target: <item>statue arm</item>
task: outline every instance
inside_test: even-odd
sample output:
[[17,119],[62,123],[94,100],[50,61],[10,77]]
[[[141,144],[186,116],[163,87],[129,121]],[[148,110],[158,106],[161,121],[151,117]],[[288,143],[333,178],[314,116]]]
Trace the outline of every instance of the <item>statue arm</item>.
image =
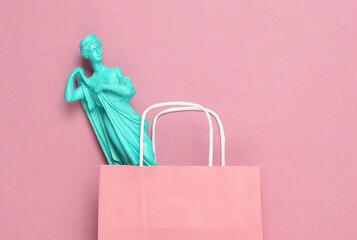
[[130,78],[126,77],[125,78],[120,68],[115,68],[117,69],[117,73],[120,78],[121,78],[124,83],[124,84],[120,86],[123,86],[125,89],[126,87],[126,94],[124,95],[129,96],[134,96],[136,92],[135,88],[134,87],[131,82]]
[[135,90],[132,84],[130,83],[124,83],[126,84],[116,85],[105,85],[103,86],[103,90],[110,91],[123,97],[129,96],[133,96],[135,94]]
[[64,95],[66,101],[69,102],[73,102],[81,99],[84,98],[84,95],[82,87],[80,86],[76,89],[74,89],[74,77],[76,76],[80,76],[77,74],[83,74],[83,70],[80,68],[75,68],[71,73],[67,81],[67,82]]
[[98,85],[94,87],[94,91],[98,93],[99,92],[103,90],[104,91],[110,91],[122,97],[130,97],[134,96],[136,92],[134,87],[131,83],[131,82],[130,78],[126,77],[124,77],[122,71],[121,72],[120,68],[115,68],[118,75],[119,80],[120,84],[110,85],[104,85],[98,84]]

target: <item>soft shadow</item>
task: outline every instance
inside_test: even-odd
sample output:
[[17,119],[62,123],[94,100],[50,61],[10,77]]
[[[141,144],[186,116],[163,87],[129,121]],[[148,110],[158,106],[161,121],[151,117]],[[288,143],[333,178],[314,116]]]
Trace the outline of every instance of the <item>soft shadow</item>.
[[80,58],[78,60],[78,65],[83,69],[86,76],[88,77],[92,75],[93,73],[93,69],[91,64],[90,61],[80,56]]

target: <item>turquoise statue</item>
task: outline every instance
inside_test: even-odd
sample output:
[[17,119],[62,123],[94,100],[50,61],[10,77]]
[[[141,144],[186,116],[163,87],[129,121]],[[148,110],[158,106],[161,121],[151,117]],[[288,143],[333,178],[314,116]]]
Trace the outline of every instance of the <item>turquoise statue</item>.
[[[129,78],[124,76],[120,68],[109,68],[103,65],[102,60],[102,43],[95,35],[91,34],[84,38],[80,43],[81,55],[91,62],[94,72],[91,77],[86,77],[82,68],[75,68],[69,76],[65,90],[65,100],[69,102],[80,100],[92,126],[107,160],[110,165],[139,165],[139,149],[140,127],[141,118],[129,104],[130,101],[136,92]],[[157,165],[155,161],[155,156],[151,146],[151,141],[147,134],[149,123],[145,119],[144,152],[144,165],[149,166]],[[78,88],[74,89],[74,78],[77,77]]]

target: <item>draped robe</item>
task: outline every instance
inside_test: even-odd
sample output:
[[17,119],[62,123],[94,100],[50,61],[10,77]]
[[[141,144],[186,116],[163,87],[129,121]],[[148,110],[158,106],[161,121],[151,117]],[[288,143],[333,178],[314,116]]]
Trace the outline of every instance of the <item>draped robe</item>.
[[[84,98],[80,100],[93,128],[102,149],[110,165],[139,165],[139,148],[140,130],[141,118],[129,104],[129,102],[135,93],[134,91],[130,96],[121,97],[110,91],[103,90],[96,94],[92,89],[93,83],[91,83],[89,79],[84,77],[78,77],[78,85],[82,87]],[[148,127],[149,125],[148,120],[145,120],[144,143],[144,165],[156,165],[155,158],[151,145],[151,141],[147,134]],[[114,146],[114,142],[110,139],[104,119],[105,113],[107,116],[112,126],[119,141],[119,145]],[[122,78],[119,83],[120,85],[133,88],[129,78]]]

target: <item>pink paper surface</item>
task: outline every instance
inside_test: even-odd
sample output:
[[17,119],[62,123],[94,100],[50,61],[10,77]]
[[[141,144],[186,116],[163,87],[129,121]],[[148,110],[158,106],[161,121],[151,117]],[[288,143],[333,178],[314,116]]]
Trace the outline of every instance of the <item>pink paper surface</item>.
[[261,201],[261,176],[259,167],[243,167],[235,166],[231,167],[173,166],[138,167],[128,166],[111,166],[103,165],[100,170],[99,193],[98,240],[114,240],[118,239],[139,240],[159,239],[184,240],[188,239],[207,240],[225,239],[262,240]]
[[[218,113],[225,127],[227,142],[227,165],[260,166],[262,171],[263,234],[265,240],[336,240],[353,240],[357,238],[357,80],[357,1],[351,1],[212,1],[82,1],[27,1],[20,0],[0,2],[0,164],[0,239],[11,240],[59,239],[93,240],[97,238],[97,217],[99,165],[106,163],[103,154],[80,103],[66,103],[63,94],[67,78],[72,69],[78,66],[86,69],[87,77],[91,72],[90,65],[80,57],[79,41],[92,32],[103,41],[103,63],[110,67],[119,66],[131,80],[137,91],[131,105],[141,114],[146,107],[157,102],[176,100],[196,102],[212,109]],[[203,113],[178,113],[162,117],[157,126],[157,148],[159,165],[207,165],[208,127]],[[219,159],[218,131],[216,130],[214,158]]]

